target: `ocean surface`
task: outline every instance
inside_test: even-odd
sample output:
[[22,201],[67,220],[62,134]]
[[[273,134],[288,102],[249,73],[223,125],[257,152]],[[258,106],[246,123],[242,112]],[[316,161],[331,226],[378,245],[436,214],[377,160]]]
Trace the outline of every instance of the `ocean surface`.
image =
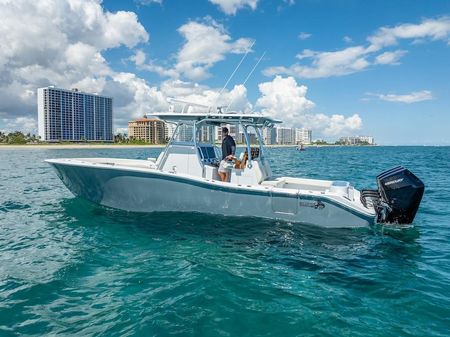
[[450,147],[322,147],[299,152],[292,148],[268,148],[275,175],[288,175],[351,181],[358,188],[376,188],[375,175],[398,164],[407,167],[425,182],[426,192],[413,227],[400,229],[382,227],[354,230],[328,230],[297,224],[249,218],[233,218],[195,214],[136,214],[97,206],[73,196],[64,186],[44,159],[66,157],[118,157],[145,158],[158,155],[160,149],[86,149],[76,150],[38,149],[0,150],[0,336],[322,336],[450,336]]

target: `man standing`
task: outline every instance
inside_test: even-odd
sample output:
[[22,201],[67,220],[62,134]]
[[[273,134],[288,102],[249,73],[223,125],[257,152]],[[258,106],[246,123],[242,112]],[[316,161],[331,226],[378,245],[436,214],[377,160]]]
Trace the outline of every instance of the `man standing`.
[[226,161],[231,161],[234,157],[236,149],[236,144],[232,137],[229,135],[229,131],[227,127],[222,127],[222,159],[218,171],[220,177],[222,181],[228,181],[229,179],[230,168],[232,167],[232,164]]

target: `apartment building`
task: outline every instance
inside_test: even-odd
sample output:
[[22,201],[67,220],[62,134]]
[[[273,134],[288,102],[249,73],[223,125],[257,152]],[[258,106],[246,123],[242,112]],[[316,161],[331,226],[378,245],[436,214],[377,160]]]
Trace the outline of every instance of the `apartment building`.
[[38,121],[38,133],[42,141],[56,142],[61,141],[113,141],[112,122],[113,111],[112,98],[89,93],[81,92],[76,89],[69,90],[57,88],[52,86],[37,89]]

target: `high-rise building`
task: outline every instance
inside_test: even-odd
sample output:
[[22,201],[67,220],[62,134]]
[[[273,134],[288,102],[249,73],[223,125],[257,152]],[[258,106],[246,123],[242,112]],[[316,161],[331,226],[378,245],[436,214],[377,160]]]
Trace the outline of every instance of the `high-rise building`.
[[229,131],[229,135],[234,138],[236,143],[239,143],[240,133],[240,127],[239,125],[229,124],[224,124],[215,128],[215,140],[219,142],[223,141],[222,140],[222,129],[223,127],[227,127]]
[[128,122],[128,135],[130,139],[141,140],[147,142],[151,144],[161,144],[166,142],[166,125],[162,120],[156,119],[147,118],[147,115],[142,118]]
[[171,139],[174,133],[176,128],[176,124],[170,123],[165,123],[166,140],[167,140]]
[[275,127],[276,133],[277,144],[288,145],[295,144],[295,129],[290,128],[286,127],[277,127],[276,129]]
[[203,125],[197,130],[198,134],[198,141],[200,142],[213,143],[215,139],[215,126],[211,125]]
[[276,128],[264,128],[262,134],[264,144],[269,145],[276,144]]
[[374,139],[374,137],[370,136],[351,136],[349,137],[342,137],[339,139],[339,143],[347,145],[363,145],[367,144],[369,145],[373,145],[375,144]]
[[299,128],[295,129],[295,142],[298,144],[311,144],[312,140],[312,130],[306,129],[304,128],[298,129]]
[[112,98],[98,95],[81,92],[76,89],[69,90],[56,88],[52,86],[37,89],[38,117],[38,133],[42,141],[113,141],[112,120],[113,109],[112,106]]
[[360,142],[370,144],[368,145],[373,145],[375,144],[374,139],[374,137],[370,136],[358,136]]

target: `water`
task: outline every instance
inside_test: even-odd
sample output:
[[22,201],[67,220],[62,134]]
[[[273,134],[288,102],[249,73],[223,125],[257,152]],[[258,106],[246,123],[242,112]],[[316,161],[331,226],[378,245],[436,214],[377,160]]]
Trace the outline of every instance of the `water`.
[[135,214],[99,207],[72,196],[43,158],[101,156],[143,158],[158,155],[159,149],[59,150],[0,150],[0,336],[51,335],[76,336],[150,336],[154,335],[203,336],[448,336],[450,332],[450,184],[450,147],[365,147],[361,148],[310,148],[300,153],[291,148],[269,149],[275,174],[342,180],[350,179],[358,188],[375,188],[374,175],[397,164],[405,165],[423,179],[427,188],[414,228],[388,231],[382,228],[358,230],[327,230],[294,224],[249,218],[212,217],[199,214]]

